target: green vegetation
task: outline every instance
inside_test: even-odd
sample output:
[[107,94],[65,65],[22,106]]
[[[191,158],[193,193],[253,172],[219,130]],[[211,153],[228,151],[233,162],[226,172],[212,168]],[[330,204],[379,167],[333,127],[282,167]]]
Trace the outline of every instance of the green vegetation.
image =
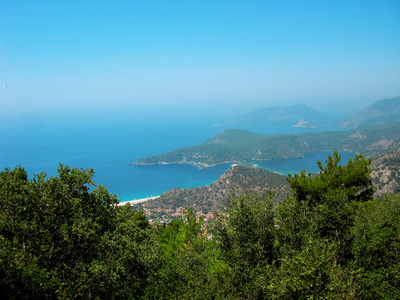
[[235,163],[256,160],[267,160],[281,158],[290,158],[301,157],[308,153],[313,153],[328,150],[352,151],[358,153],[363,153],[370,157],[374,157],[391,152],[400,150],[400,123],[383,127],[364,127],[349,131],[342,131],[320,132],[288,135],[266,136],[243,130],[231,129],[226,130],[201,144],[197,146],[183,148],[167,153],[139,159],[134,164],[141,165],[167,163],[186,163],[196,165],[203,167],[224,163]]
[[336,150],[331,157],[331,154],[326,161],[327,166],[325,168],[319,160],[318,163],[320,170],[319,176],[313,178],[311,172],[306,176],[304,169],[299,175],[295,174],[293,178],[289,173],[288,180],[297,198],[301,201],[310,201],[310,206],[315,206],[323,202],[323,198],[330,194],[333,190],[335,194],[338,190],[350,201],[364,201],[371,200],[374,191],[372,185],[372,181],[369,175],[372,171],[368,168],[372,160],[365,160],[361,154],[357,155],[353,161],[351,158],[346,166],[339,165],[341,157]]
[[259,168],[240,166],[234,166],[226,172],[215,182],[207,186],[185,189],[176,188],[163,193],[159,198],[145,203],[146,208],[152,208],[175,209],[179,207],[192,207],[197,211],[209,211],[211,212],[218,211],[225,206],[234,192],[237,196],[245,190],[250,190],[259,195],[263,195],[267,192],[271,191],[275,193],[274,201],[281,201],[286,198],[289,191],[289,185],[285,176]]
[[151,266],[154,256],[149,249],[150,229],[140,213],[133,215],[131,211],[124,207],[115,207],[118,202],[116,197],[108,193],[104,186],[99,186],[89,193],[89,188],[92,183],[93,170],[79,170],[60,165],[57,176],[45,180],[45,174],[38,175],[32,180],[28,180],[25,170],[21,168],[3,171],[0,176],[0,289],[3,299],[30,299],[59,298],[64,299],[85,298],[129,298],[135,295],[142,295],[151,275]]
[[340,156],[335,152],[328,157],[326,168],[319,163],[321,172],[313,177],[302,173],[287,178],[294,194],[278,204],[271,192],[261,195],[254,192],[247,192],[231,197],[210,228],[205,228],[201,217],[197,220],[193,209],[189,209],[183,217],[168,224],[149,225],[143,212],[133,212],[130,206],[117,206],[118,200],[102,186],[95,187],[92,181],[93,170],[72,169],[61,165],[57,176],[46,179],[44,173],[29,181],[24,169],[4,170],[0,175],[0,294],[3,299],[195,299],[400,299],[400,195],[386,195],[380,200],[372,200],[373,190],[368,160],[359,155],[345,165],[340,165]]

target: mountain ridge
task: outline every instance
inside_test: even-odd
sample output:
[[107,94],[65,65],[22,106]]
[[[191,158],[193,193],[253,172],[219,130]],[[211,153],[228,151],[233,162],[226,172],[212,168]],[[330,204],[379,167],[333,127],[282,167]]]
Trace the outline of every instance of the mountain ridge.
[[238,125],[242,124],[246,125],[251,124],[276,124],[289,125],[292,127],[300,127],[319,128],[321,122],[327,119],[323,115],[323,114],[303,104],[297,104],[295,105],[285,107],[277,106],[262,108],[237,116],[228,122],[229,125]]
[[377,126],[387,125],[393,123],[400,121],[400,96],[392,98],[384,99],[374,102],[373,104],[362,110],[337,122],[337,125],[344,128],[348,128],[352,129],[357,128],[362,125]]

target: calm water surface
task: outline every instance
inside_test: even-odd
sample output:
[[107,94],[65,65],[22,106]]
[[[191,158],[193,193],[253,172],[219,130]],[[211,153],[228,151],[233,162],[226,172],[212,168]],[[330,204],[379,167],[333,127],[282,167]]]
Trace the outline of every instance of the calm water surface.
[[[97,184],[104,184],[110,192],[117,194],[121,201],[125,201],[158,195],[167,190],[177,187],[185,188],[208,185],[213,182],[231,166],[226,164],[200,170],[196,167],[187,165],[176,165],[133,166],[128,164],[141,157],[167,152],[181,147],[195,145],[200,143],[225,129],[226,128],[211,126],[212,122],[206,121],[194,121],[190,123],[147,120],[136,120],[132,119],[121,122],[103,122],[95,124],[82,122],[73,123],[53,122],[33,122],[24,126],[4,127],[0,135],[0,166],[1,170],[7,167],[13,168],[20,164],[26,169],[30,178],[43,171],[49,176],[54,176],[60,163],[81,168],[93,168],[96,172],[94,178]],[[303,158],[282,160],[257,161],[258,166],[267,169],[286,175],[290,173],[297,173],[302,169],[313,172],[318,171],[317,160],[325,161],[329,151],[307,155]],[[347,162],[349,158],[353,158],[355,154],[347,153],[341,153],[343,162]],[[271,128],[271,134],[276,132]]]

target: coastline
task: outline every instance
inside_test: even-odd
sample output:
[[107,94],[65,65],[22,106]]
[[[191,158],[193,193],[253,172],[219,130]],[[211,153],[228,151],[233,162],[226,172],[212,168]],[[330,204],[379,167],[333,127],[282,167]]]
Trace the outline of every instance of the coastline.
[[145,202],[159,198],[161,196],[151,196],[153,197],[149,197],[140,199],[130,200],[122,202],[120,202],[120,203],[116,205],[118,206],[122,206],[128,203],[131,205]]

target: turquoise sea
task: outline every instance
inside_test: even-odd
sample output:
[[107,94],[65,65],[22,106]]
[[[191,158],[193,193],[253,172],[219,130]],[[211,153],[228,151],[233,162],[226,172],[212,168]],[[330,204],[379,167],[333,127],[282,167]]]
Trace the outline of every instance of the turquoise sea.
[[[129,164],[139,158],[169,151],[182,147],[195,145],[200,143],[225,129],[223,126],[213,126],[212,120],[205,119],[173,121],[167,119],[137,118],[126,116],[122,118],[99,117],[86,120],[82,117],[72,118],[53,117],[53,119],[39,118],[28,119],[21,123],[2,125],[0,135],[0,170],[8,167],[13,168],[19,164],[26,169],[30,178],[43,171],[49,176],[55,176],[59,163],[81,168],[93,168],[95,172],[94,180],[99,184],[105,185],[110,192],[117,194],[121,201],[125,201],[158,195],[167,190],[177,187],[185,188],[208,185],[213,182],[228,169],[230,165],[221,165],[200,170],[194,166],[184,165],[169,165],[135,166]],[[298,159],[263,161],[255,162],[261,167],[284,174],[297,173],[302,169],[313,172],[318,171],[317,160],[324,161],[329,152],[308,155]],[[342,153],[342,162],[347,162],[350,157],[355,157],[350,153]],[[285,133],[276,128],[270,128],[270,134]],[[269,133],[267,128],[263,133]]]

